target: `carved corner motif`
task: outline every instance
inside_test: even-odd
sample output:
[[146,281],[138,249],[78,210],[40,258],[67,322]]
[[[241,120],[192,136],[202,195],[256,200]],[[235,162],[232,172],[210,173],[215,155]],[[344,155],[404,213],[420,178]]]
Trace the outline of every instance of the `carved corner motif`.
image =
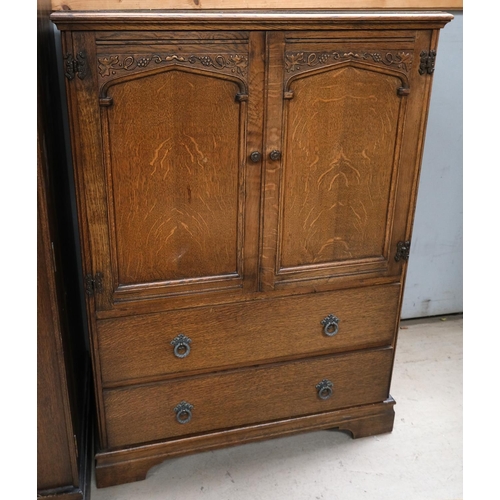
[[388,51],[383,53],[379,52],[349,51],[329,51],[327,52],[285,52],[285,68],[288,73],[305,70],[312,68],[330,65],[341,62],[348,61],[368,61],[372,63],[388,66],[392,66],[409,73],[413,62],[413,54],[401,51],[396,53]]
[[99,75],[103,78],[112,76],[120,72],[132,71],[138,69],[145,68],[151,65],[161,65],[178,64],[186,66],[195,66],[199,64],[205,67],[217,70],[225,71],[245,78],[248,64],[248,56],[243,54],[209,54],[183,56],[171,54],[133,55],[111,55],[98,58],[98,67]]

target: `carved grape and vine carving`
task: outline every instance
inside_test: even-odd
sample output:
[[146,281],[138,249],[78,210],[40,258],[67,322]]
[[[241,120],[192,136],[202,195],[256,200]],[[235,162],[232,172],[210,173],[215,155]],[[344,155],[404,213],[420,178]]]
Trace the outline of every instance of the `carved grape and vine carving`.
[[150,55],[111,55],[98,58],[98,69],[101,77],[108,77],[116,74],[122,72],[132,71],[138,68],[145,68],[151,65],[169,64],[170,63],[192,66],[200,65],[217,70],[223,70],[242,77],[246,76],[246,72],[248,64],[248,56],[241,54],[192,55],[186,56],[171,54],[164,55],[158,54]]
[[299,71],[310,68],[318,67],[332,64],[339,62],[354,60],[355,61],[368,61],[372,63],[388,66],[393,66],[406,72],[410,71],[413,60],[413,54],[405,52],[387,52],[383,53],[379,52],[366,52],[360,51],[356,52],[336,51],[330,51],[326,52],[286,52],[285,57],[285,66],[288,73]]

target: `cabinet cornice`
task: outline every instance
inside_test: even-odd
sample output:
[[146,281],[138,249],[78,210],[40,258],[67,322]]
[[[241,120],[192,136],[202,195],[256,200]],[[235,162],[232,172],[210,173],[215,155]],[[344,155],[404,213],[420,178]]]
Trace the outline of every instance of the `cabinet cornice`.
[[441,28],[453,19],[453,15],[445,12],[425,11],[406,12],[398,11],[376,11],[304,10],[219,10],[194,11],[186,10],[148,11],[60,11],[51,13],[51,19],[62,30],[153,30],[157,29],[182,30],[219,30],[223,29],[240,30],[278,30],[331,29],[336,26],[345,29],[361,29],[366,22],[370,29],[424,29]]

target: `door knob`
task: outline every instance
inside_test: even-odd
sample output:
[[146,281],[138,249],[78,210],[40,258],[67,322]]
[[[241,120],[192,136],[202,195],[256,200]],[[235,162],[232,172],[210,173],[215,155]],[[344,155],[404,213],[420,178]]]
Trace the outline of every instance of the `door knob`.
[[262,156],[260,152],[256,151],[255,151],[250,154],[250,159],[254,162],[256,163],[260,161]]
[[269,155],[271,160],[276,161],[280,159],[281,157],[281,152],[277,150],[272,150]]

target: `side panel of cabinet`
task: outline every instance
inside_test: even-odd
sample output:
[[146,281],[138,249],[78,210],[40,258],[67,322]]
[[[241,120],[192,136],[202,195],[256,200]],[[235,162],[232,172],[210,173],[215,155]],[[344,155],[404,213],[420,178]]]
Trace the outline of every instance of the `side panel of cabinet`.
[[37,410],[37,456],[38,490],[60,487],[74,487],[78,485],[78,476],[76,450],[74,442],[69,394],[66,377],[66,369],[60,329],[58,303],[56,293],[55,272],[48,223],[46,194],[42,169],[42,154],[38,135],[37,137],[38,171],[37,250]]
[[247,145],[261,149],[261,113],[255,110],[262,107],[259,91],[262,81],[261,63],[252,64],[252,44],[248,33],[216,32],[207,36],[199,32],[159,32],[148,38],[125,33],[118,39],[111,33],[73,34],[73,51],[85,50],[88,69],[86,77],[72,82],[75,107],[74,145],[79,151],[75,167],[80,180],[81,213],[87,224],[89,247],[87,252],[90,274],[103,273],[102,292],[95,295],[96,310],[108,310],[125,301],[130,307],[135,301],[201,292],[255,290],[257,286],[257,271],[260,165],[255,166],[248,161]]
[[421,132],[417,127],[423,115],[421,103],[426,101],[426,88],[420,85],[417,65],[419,36],[416,31],[387,33],[381,39],[369,32],[350,33],[336,32],[275,34],[269,36],[269,81],[267,133],[268,150],[280,150],[281,158],[275,162],[268,155],[265,182],[263,264],[263,289],[270,289],[298,284],[320,285],[338,279],[360,276],[400,277],[402,268],[394,259],[397,243],[405,238],[410,197],[401,198],[400,190],[414,185],[419,164],[418,143]]

